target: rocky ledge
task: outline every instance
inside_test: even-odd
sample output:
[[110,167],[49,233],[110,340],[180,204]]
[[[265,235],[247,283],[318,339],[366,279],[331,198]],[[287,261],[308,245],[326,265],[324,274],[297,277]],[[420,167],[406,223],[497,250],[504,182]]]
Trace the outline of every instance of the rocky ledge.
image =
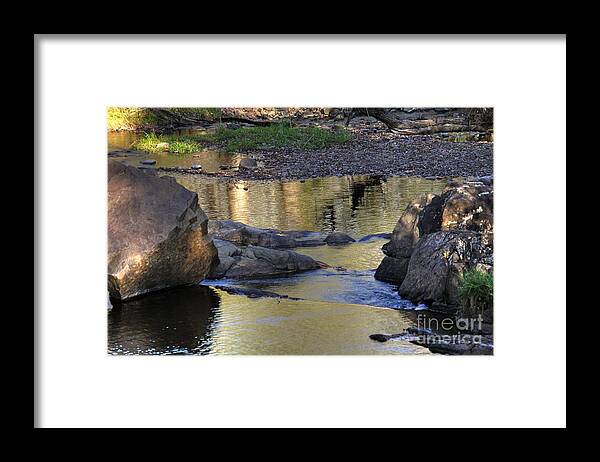
[[[249,245],[277,249],[318,246],[325,245],[340,245],[355,242],[355,239],[345,233],[335,232],[328,234],[310,231],[283,231],[267,228],[259,228],[247,225],[243,223],[231,220],[210,220],[208,227],[208,231],[211,237],[231,242],[239,246],[247,246]],[[363,239],[371,237],[366,235]]]

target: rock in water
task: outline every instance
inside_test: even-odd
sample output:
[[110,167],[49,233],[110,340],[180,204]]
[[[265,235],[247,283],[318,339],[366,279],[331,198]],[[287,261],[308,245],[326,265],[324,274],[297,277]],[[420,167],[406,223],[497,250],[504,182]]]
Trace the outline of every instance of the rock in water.
[[207,236],[208,218],[199,205],[197,195],[177,183],[174,178],[152,175],[109,159],[108,170],[108,289],[112,299],[125,300],[165,288],[194,283],[203,280],[216,262],[217,252],[212,242]]
[[355,241],[355,239],[348,235],[344,233],[338,232],[332,232],[325,238],[325,242],[329,245],[337,245],[350,243]]
[[309,270],[317,269],[321,266],[311,257],[288,250],[279,250],[251,245],[244,247],[239,247],[232,242],[216,239],[214,243],[218,251],[219,263],[209,274],[209,278],[219,278],[223,277],[237,279],[244,279],[287,274]]
[[406,276],[409,262],[418,243],[425,236],[439,231],[454,230],[468,230],[480,233],[481,244],[492,247],[493,241],[493,188],[479,181],[453,185],[445,189],[442,195],[427,194],[415,199],[406,209],[401,216],[393,232],[390,242],[381,247],[386,256],[377,269],[375,279],[401,284]]
[[401,296],[410,300],[414,303],[458,305],[458,286],[460,277],[465,270],[473,267],[477,264],[486,264],[492,262],[492,249],[483,243],[481,234],[474,231],[460,230],[441,231],[423,236],[419,241],[410,259],[406,273],[399,290]]
[[389,337],[388,335],[382,334],[373,334],[369,335],[370,340],[371,339],[380,342],[384,342],[388,341]]
[[152,165],[156,164],[157,161],[153,159],[148,159],[140,161],[141,164],[148,165]]

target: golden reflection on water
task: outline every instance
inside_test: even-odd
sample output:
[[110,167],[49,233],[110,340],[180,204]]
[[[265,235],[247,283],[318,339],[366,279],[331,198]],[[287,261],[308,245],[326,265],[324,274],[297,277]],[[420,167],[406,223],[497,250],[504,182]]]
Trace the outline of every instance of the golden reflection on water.
[[211,219],[231,219],[255,226],[285,230],[304,230],[330,232],[334,230],[349,233],[356,238],[369,234],[392,231],[402,211],[414,197],[427,192],[440,193],[447,181],[407,177],[393,177],[386,180],[369,176],[350,176],[309,179],[302,181],[289,181],[261,182],[251,181],[229,184],[197,175],[172,174],[180,184],[198,193],[201,206]]
[[380,343],[370,340],[369,335],[373,333],[396,333],[413,324],[407,313],[394,310],[358,305],[332,303],[313,301],[296,301],[270,298],[252,299],[238,295],[233,295],[217,290],[221,300],[211,334],[210,354],[284,355],[321,355],[406,354],[428,354],[428,350],[405,341],[391,341]]
[[313,259],[324,262],[333,267],[341,267],[358,271],[362,271],[376,268],[384,257],[381,247],[388,240],[379,239],[375,239],[368,242],[337,246],[324,246],[297,248],[293,250],[312,257]]

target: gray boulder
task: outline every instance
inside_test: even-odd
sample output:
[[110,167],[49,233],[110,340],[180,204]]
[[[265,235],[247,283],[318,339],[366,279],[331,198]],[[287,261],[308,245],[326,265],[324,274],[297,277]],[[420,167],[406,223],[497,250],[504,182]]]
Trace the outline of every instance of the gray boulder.
[[108,291],[113,300],[125,300],[169,287],[195,283],[205,278],[216,260],[217,251],[207,234],[208,219],[198,202],[198,195],[188,190],[169,177],[160,177],[109,159],[108,168]]
[[209,277],[214,279],[223,277],[230,278],[245,279],[281,275],[320,268],[320,264],[310,257],[290,250],[278,250],[250,245],[245,247],[239,247],[231,242],[214,239],[214,243],[217,249],[219,257],[219,265],[214,268]]

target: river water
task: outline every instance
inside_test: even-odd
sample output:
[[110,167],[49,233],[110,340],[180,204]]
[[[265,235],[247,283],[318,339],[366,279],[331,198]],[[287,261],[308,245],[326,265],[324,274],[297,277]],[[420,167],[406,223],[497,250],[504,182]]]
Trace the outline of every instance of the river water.
[[[402,340],[390,340],[384,344],[368,339],[372,333],[397,333],[414,324],[420,308],[400,298],[394,285],[374,280],[374,272],[383,257],[381,247],[387,240],[379,238],[358,242],[365,235],[392,231],[402,211],[414,197],[427,192],[440,193],[446,181],[415,178],[356,176],[318,178],[301,181],[249,181],[226,183],[200,175],[170,174],[183,186],[198,193],[200,204],[210,219],[231,219],[255,226],[284,230],[339,231],[350,234],[358,241],[344,246],[325,246],[293,249],[338,268],[316,270],[289,276],[247,281],[204,281],[198,286],[175,289],[159,293],[115,307],[108,314],[108,351],[112,354],[228,354],[275,355],[294,354],[307,355],[330,354],[429,354],[428,350]],[[286,297],[256,297],[239,294],[258,290]]]

